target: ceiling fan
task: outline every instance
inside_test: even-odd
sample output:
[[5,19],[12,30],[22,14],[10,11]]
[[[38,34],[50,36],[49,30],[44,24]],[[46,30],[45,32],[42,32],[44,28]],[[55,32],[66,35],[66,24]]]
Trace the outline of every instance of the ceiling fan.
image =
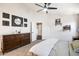
[[39,4],[35,4],[37,3],[34,4],[44,9],[37,10],[39,11],[36,12],[45,11],[47,14],[48,12],[48,10],[54,10],[52,9],[56,10],[58,8],[54,7],[48,7],[52,4],[50,3],[44,3],[44,5],[43,6]]

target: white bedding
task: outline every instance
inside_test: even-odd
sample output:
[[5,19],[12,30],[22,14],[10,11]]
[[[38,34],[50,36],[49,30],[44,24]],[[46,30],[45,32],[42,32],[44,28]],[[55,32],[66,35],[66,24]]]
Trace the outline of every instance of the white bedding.
[[45,40],[33,46],[29,51],[30,52],[31,52],[39,56],[48,56],[51,50],[59,39],[49,39]]
[[68,47],[69,42],[64,40],[59,40],[50,52],[49,56],[69,56],[70,52],[69,54],[69,45]]

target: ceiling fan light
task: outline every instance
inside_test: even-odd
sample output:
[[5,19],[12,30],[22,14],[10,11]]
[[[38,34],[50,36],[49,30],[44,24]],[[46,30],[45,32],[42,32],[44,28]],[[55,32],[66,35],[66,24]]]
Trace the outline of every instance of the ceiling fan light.
[[46,9],[45,7],[43,11],[47,11],[47,7]]

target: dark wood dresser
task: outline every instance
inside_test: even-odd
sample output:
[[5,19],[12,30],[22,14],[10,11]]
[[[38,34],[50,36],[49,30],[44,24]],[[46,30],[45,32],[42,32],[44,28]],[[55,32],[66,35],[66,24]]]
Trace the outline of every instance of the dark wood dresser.
[[17,34],[7,35],[3,35],[3,39],[1,40],[3,40],[2,45],[2,50],[3,54],[12,50],[19,47],[26,45],[30,43],[30,33],[23,33],[21,34]]

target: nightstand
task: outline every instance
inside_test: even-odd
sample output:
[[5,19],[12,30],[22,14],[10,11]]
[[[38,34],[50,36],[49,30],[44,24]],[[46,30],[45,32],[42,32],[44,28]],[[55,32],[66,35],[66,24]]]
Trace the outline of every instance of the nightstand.
[[79,40],[79,37],[73,37],[73,42],[75,40]]

